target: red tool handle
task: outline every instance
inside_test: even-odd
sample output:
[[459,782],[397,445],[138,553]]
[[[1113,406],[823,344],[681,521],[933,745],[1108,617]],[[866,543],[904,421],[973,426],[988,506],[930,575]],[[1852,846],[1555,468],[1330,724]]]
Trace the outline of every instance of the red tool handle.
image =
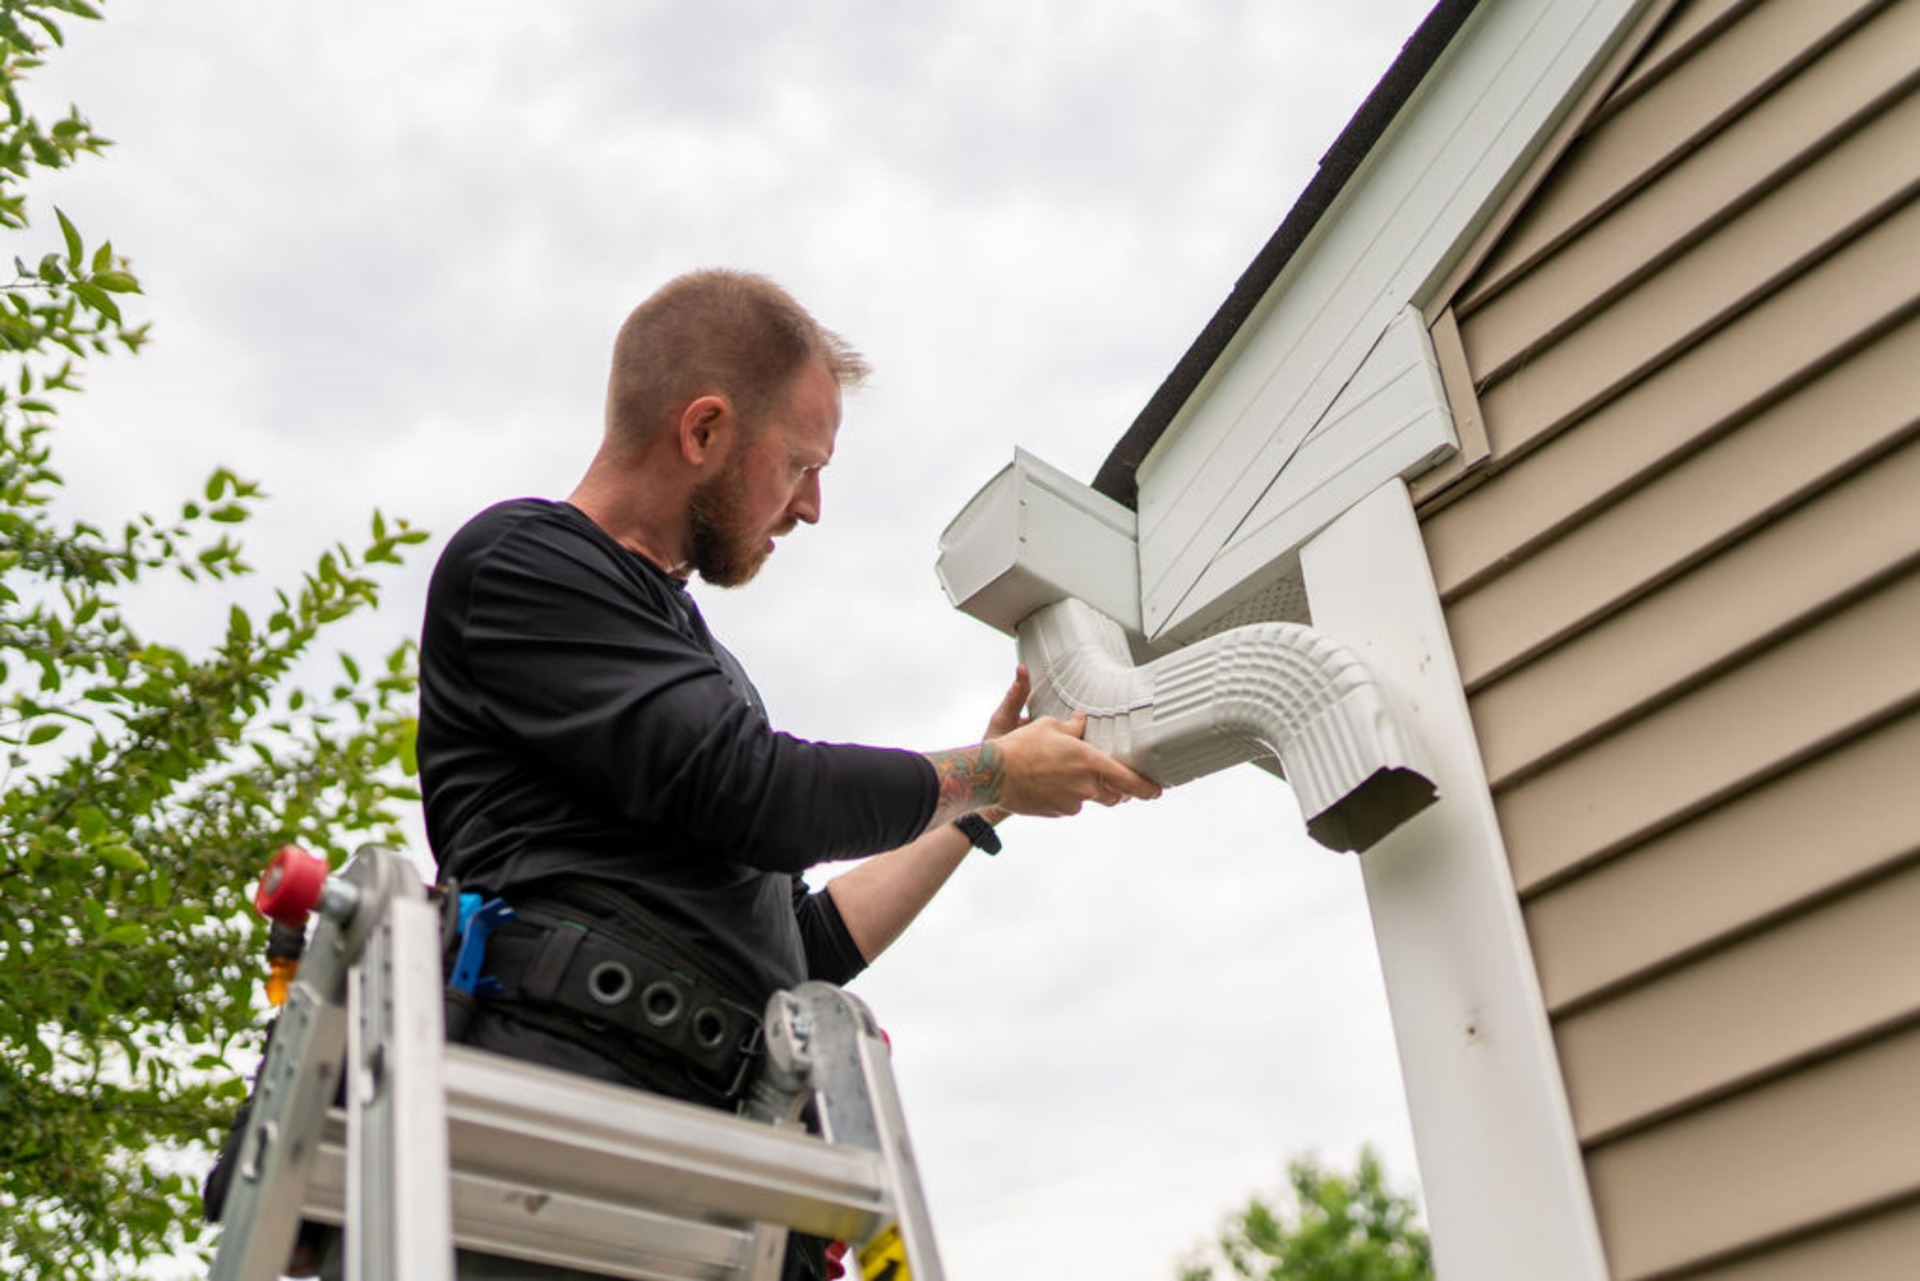
[[254,901],[263,916],[285,925],[300,927],[318,902],[329,873],[327,860],[289,844],[274,854],[262,876]]

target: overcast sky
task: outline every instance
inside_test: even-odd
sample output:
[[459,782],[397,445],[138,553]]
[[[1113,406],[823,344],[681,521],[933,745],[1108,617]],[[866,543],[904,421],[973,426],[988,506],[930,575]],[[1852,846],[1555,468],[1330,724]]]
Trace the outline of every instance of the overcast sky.
[[[28,98],[44,114],[74,100],[117,145],[74,175],[42,184],[94,241],[109,234],[143,279],[157,340],[141,358],[98,364],[66,417],[59,449],[77,510],[102,518],[173,507],[219,464],[262,482],[274,499],[248,538],[266,590],[383,508],[435,533],[350,642],[374,652],[415,631],[432,556],[463,519],[500,497],[567,493],[596,441],[606,354],[620,318],[654,287],[688,268],[725,264],[769,273],[870,356],[878,378],[849,405],[819,527],[785,541],[762,578],[740,593],[699,592],[716,630],[747,662],[780,726],[806,736],[933,749],[975,740],[1015,662],[1012,643],[947,606],[931,570],[940,529],[1019,446],[1087,480],[1294,201],[1324,151],[1419,22],[1426,0],[1182,0],[743,3],[166,0],[114,0],[106,24],[78,23]],[[1165,1280],[1229,1207],[1308,1150],[1345,1164],[1369,1141],[1410,1181],[1412,1150],[1356,862],[1308,843],[1285,785],[1245,765],[1142,804],[1062,822],[1009,822],[1001,858],[975,857],[910,935],[856,986],[889,1029],[948,1269],[955,1278]],[[147,631],[203,639],[223,625],[224,601],[150,596]]]

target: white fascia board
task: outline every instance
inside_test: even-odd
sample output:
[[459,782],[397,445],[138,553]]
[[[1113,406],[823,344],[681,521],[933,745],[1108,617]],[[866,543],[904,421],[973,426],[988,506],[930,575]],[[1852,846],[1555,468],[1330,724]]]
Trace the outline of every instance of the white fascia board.
[[[1394,322],[1441,279],[1650,0],[1484,0],[1367,158],[1138,470],[1143,629],[1156,638],[1212,607],[1220,576],[1200,583]],[[1341,430],[1364,434],[1384,426],[1358,414]],[[1390,451],[1378,463],[1398,469],[1368,478],[1374,486],[1405,470]]]
[[1406,486],[1395,478],[1354,506],[1301,548],[1300,559],[1316,630],[1357,654],[1383,687],[1398,722],[1420,751],[1441,799],[1360,856],[1389,1001],[1435,1252],[1436,1274],[1443,1281],[1605,1281],[1608,1276],[1586,1175],[1502,839],[1432,575]]

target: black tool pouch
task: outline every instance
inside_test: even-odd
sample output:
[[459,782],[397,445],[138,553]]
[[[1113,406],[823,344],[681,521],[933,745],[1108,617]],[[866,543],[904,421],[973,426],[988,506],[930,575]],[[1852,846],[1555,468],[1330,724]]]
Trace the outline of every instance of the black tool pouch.
[[571,883],[514,902],[516,919],[498,928],[487,944],[487,972],[501,983],[500,995],[485,1002],[523,1021],[582,1044],[617,1061],[662,1092],[731,1108],[745,1095],[760,1054],[761,1018],[745,993],[710,968],[666,924],[626,898],[597,886]]

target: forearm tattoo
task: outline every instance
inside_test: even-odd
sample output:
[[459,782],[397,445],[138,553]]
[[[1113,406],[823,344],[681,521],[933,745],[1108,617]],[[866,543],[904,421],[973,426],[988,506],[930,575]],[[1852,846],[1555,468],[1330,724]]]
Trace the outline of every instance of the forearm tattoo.
[[973,748],[936,753],[929,756],[938,776],[941,808],[957,811],[973,810],[997,803],[1001,798],[1005,770],[1003,752],[989,741]]

